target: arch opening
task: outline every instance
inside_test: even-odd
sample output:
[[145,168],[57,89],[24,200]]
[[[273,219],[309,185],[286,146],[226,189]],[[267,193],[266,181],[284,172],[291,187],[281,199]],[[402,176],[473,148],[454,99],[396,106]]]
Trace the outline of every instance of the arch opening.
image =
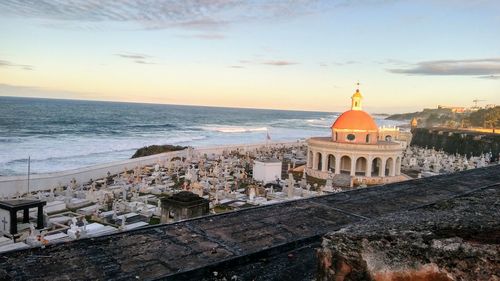
[[351,158],[348,156],[343,156],[341,157],[340,166],[340,173],[345,174],[350,174],[351,172]]
[[331,172],[335,172],[335,164],[336,160],[334,155],[330,154],[328,156],[328,160],[327,169],[333,171]]
[[382,162],[381,158],[377,157],[372,160],[372,168],[371,172],[372,176],[381,176],[381,170]]
[[355,175],[359,176],[363,176],[366,174],[367,164],[367,159],[364,157],[360,157],[356,160],[355,169]]
[[323,170],[322,169],[322,164],[323,166],[322,159],[322,154],[318,152],[317,155],[317,165],[316,169],[319,171]]
[[388,158],[386,161],[385,170],[385,176],[393,176],[392,171],[393,166],[394,164],[394,160],[392,158]]

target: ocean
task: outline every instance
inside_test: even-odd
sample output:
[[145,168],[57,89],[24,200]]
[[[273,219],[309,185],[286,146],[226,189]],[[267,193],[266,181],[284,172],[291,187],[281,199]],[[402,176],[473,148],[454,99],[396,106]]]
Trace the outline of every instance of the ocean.
[[[267,131],[272,141],[290,141],[315,136],[329,136],[329,128],[339,113],[230,108],[171,105],[48,99],[8,97],[0,97],[0,176],[23,175],[27,173],[27,159],[31,156],[31,173],[40,173],[61,171],[130,158],[137,149],[148,145],[159,144],[170,144],[199,147],[230,144],[257,143],[265,143]],[[400,123],[374,117],[378,125],[396,125]]]

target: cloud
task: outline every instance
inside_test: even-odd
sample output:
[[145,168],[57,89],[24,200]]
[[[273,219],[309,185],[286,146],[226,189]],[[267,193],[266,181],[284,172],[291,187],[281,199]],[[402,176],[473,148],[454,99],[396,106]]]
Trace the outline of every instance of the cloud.
[[261,63],[265,65],[282,66],[287,66],[299,64],[296,62],[280,60],[274,60],[272,61],[266,61]]
[[393,73],[417,75],[447,75],[486,76],[500,74],[500,58],[486,58],[484,59],[452,60],[447,60],[425,61],[403,68],[389,69],[388,71]]
[[350,65],[359,63],[358,61],[350,60],[346,61],[340,62],[333,62],[334,65],[341,66]]
[[298,64],[300,63],[292,61],[284,60],[262,60],[256,59],[254,60],[240,60],[239,63],[242,64],[258,64],[262,65],[279,66],[289,66]]
[[188,38],[193,38],[207,40],[222,40],[226,38],[226,36],[218,33],[199,33],[201,34],[185,35],[179,35],[179,37]]
[[192,37],[200,39],[211,40],[220,40],[225,39],[225,36],[220,34],[196,34],[192,36]]
[[114,55],[122,58],[127,59],[135,63],[140,64],[156,64],[150,61],[147,61],[153,57],[148,55],[136,53],[118,53]]
[[500,75],[488,75],[486,76],[480,76],[477,78],[487,79],[496,80],[500,80]]
[[27,18],[41,20],[41,25],[50,26],[75,27],[79,24],[96,28],[92,23],[98,23],[104,25],[109,22],[130,23],[145,29],[173,28],[194,29],[219,29],[231,24],[253,20],[273,20],[300,16],[323,11],[327,6],[336,7],[347,0],[338,0],[331,4],[327,1],[311,0],[298,0],[294,1],[286,0],[262,1],[232,0],[186,0],[178,1],[172,0],[168,1],[148,0],[117,0],[113,1],[91,0],[11,0],[7,1],[0,1],[0,16]]
[[233,68],[238,68],[236,69],[246,68],[244,66],[236,65],[232,65],[228,67]]
[[178,27],[186,29],[203,30],[203,29],[210,30],[220,29],[224,27],[229,25],[229,21],[209,19],[210,18],[206,18],[204,19],[198,19],[186,21],[178,23],[174,23],[169,25],[164,26],[160,24],[155,28],[174,27]]
[[142,60],[135,60],[134,62],[138,64],[156,64],[154,63]]
[[88,98],[99,97],[99,95],[95,93],[75,92],[71,91],[59,90],[33,86],[29,86],[15,85],[10,84],[0,83],[0,96],[28,97],[33,97],[48,98],[46,97],[55,98]]
[[123,53],[121,54],[117,54],[115,55],[123,58],[134,59],[146,59],[150,57],[151,56],[141,54],[133,53]]
[[19,68],[25,70],[33,70],[33,66],[31,65],[19,64],[13,63],[9,61],[5,60],[0,60],[0,67],[8,67]]

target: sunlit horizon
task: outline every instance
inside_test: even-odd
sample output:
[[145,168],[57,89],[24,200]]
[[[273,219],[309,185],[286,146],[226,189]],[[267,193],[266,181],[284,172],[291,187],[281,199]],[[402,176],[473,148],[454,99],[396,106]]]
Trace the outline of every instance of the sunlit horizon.
[[177,3],[154,1],[146,6],[135,0],[127,0],[114,5],[98,1],[53,2],[60,9],[51,9],[50,1],[31,2],[15,1],[0,3],[0,31],[2,38],[0,49],[0,96],[11,96],[165,104],[332,112],[346,109],[359,81],[365,108],[372,113],[402,113],[445,105],[452,106],[473,106],[473,99],[485,100],[479,105],[500,104],[500,38],[495,27],[500,25],[500,4],[495,1],[456,1],[452,6],[448,1],[431,0],[415,2],[399,1],[298,1],[292,4],[285,1],[266,3],[255,1],[185,1]]

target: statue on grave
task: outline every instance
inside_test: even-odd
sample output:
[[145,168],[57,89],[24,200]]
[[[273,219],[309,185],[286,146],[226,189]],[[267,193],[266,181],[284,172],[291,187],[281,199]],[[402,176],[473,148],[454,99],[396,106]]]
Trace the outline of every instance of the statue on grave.
[[249,199],[250,201],[254,201],[256,194],[255,186],[251,186],[249,189]]
[[433,172],[436,173],[440,173],[441,167],[440,162],[437,160],[435,160],[433,167]]
[[424,160],[423,165],[423,171],[428,171],[430,170],[429,163],[427,159],[427,156]]

